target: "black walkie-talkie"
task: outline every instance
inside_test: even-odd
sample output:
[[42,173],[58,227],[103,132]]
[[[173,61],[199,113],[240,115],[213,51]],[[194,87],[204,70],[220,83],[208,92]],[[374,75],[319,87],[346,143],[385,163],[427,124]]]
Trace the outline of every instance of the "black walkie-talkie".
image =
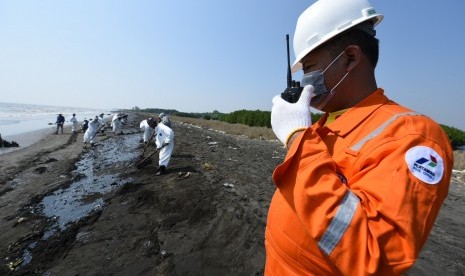
[[295,82],[297,81],[292,80],[292,75],[290,65],[289,43],[289,34],[286,34],[287,54],[288,69],[287,76],[287,87],[283,93],[281,93],[281,97],[285,100],[291,103],[293,103],[297,102],[300,96],[303,89],[303,87],[300,87],[300,82]]

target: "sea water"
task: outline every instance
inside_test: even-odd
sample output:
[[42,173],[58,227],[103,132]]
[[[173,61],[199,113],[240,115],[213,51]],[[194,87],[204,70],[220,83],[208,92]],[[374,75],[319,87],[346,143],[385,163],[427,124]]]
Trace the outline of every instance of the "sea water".
[[53,106],[29,104],[8,103],[0,102],[0,131],[1,137],[6,139],[10,136],[18,135],[24,133],[35,131],[48,128],[56,128],[55,124],[58,114],[62,114],[65,118],[65,125],[71,125],[69,120],[74,112],[79,122],[81,122],[85,119],[93,118],[100,113],[104,113],[106,117],[109,112],[103,109],[81,108],[73,107]]

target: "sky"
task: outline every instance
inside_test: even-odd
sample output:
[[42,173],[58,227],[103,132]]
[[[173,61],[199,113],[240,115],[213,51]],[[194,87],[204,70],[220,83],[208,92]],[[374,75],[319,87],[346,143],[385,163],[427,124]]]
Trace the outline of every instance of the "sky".
[[[294,59],[292,40],[298,16],[315,1],[280,0],[236,0],[232,1],[202,0],[153,1],[141,0],[65,0],[61,1],[41,0],[0,0],[0,102],[22,103],[108,109],[139,107],[173,109],[185,112],[232,112],[236,110],[271,110],[271,99],[285,89],[287,75],[286,34],[290,33],[291,63]],[[391,99],[428,116],[440,123],[465,130],[465,22],[462,18],[465,10],[465,0],[428,1],[370,0],[371,4],[385,17],[377,27],[377,36],[380,40],[380,58],[376,71],[377,83]],[[298,81],[303,76],[300,72],[292,76]]]

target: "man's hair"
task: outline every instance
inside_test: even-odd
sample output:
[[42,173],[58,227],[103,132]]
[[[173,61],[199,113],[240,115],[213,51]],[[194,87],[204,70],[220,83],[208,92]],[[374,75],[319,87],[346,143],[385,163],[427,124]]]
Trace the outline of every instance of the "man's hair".
[[352,28],[347,31],[343,33],[332,39],[324,44],[324,48],[328,50],[333,57],[335,57],[341,53],[347,46],[352,45],[356,45],[360,47],[362,51],[367,57],[374,68],[376,67],[378,61],[379,53],[379,40],[374,36],[362,30],[356,28]]

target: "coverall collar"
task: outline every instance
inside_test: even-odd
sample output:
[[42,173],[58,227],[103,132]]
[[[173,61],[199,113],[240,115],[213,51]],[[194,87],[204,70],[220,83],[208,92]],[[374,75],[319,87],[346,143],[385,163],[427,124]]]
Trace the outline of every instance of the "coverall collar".
[[[359,103],[353,107],[348,110],[343,114],[336,120],[326,127],[330,130],[330,131],[342,137],[346,135],[352,131],[357,125],[368,117],[376,110],[380,107],[388,102],[388,98],[384,94],[384,89],[379,88]],[[327,118],[328,114],[325,114],[318,122],[318,126],[323,126]]]

